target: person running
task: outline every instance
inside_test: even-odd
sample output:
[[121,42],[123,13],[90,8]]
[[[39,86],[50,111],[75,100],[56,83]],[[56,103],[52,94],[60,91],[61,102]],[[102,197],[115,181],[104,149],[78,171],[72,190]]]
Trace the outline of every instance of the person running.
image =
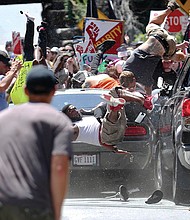
[[61,210],[67,190],[70,160],[72,155],[71,140],[73,132],[70,120],[64,115],[54,109],[50,104],[56,89],[56,81],[52,71],[48,70],[45,66],[40,65],[32,68],[27,75],[25,93],[29,98],[29,102],[21,105],[15,106],[1,112],[0,117],[0,127],[1,131],[0,136],[1,140],[0,147],[0,219],[23,220],[29,219],[48,220],[60,220],[61,214]]

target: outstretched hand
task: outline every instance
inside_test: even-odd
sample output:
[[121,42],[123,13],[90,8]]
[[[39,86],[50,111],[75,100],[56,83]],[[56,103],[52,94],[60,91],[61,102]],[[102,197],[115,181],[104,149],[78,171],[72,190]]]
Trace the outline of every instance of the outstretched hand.
[[23,65],[22,61],[18,60],[14,60],[16,61],[13,61],[10,69],[12,71],[15,73],[15,77],[16,77],[18,73],[23,66]]

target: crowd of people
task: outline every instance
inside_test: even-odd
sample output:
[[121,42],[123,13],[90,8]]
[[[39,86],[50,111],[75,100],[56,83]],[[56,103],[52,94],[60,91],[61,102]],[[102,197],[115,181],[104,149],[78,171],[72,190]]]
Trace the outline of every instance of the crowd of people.
[[[46,33],[47,23],[43,22],[36,28],[39,33],[38,45],[33,45],[34,29],[34,23],[35,19],[28,14],[24,13],[27,19],[25,36],[23,44],[23,60],[16,60],[17,54],[13,53],[11,41],[5,43],[5,51],[0,51],[0,111],[4,110],[0,115],[1,124],[0,167],[0,215],[7,219],[8,215],[12,220],[17,214],[17,219],[33,219],[37,216],[41,219],[47,220],[52,219],[60,220],[62,203],[65,197],[69,172],[69,162],[72,155],[71,140],[78,140],[100,146],[105,146],[115,152],[120,153],[116,146],[122,139],[127,122],[126,116],[123,107],[126,102],[131,101],[140,103],[148,110],[153,109],[152,97],[152,90],[159,88],[157,83],[160,76],[166,84],[173,85],[178,75],[178,71],[186,57],[183,50],[189,46],[189,42],[185,41],[180,44],[176,43],[174,37],[160,26],[171,12],[179,7],[175,2],[171,0],[164,11],[150,21],[146,28],[147,40],[135,47],[129,46],[126,42],[117,49],[118,58],[114,60],[106,60],[103,73],[97,70],[102,61],[104,55],[116,42],[112,39],[108,39],[96,47],[96,54],[91,64],[85,64],[81,67],[77,59],[72,42],[61,47],[48,47]],[[101,123],[93,117],[89,117],[87,122],[72,103],[63,107],[61,114],[54,110],[49,105],[54,94],[57,89],[67,89],[69,88],[100,88],[110,90],[109,94],[101,96],[107,106]],[[29,102],[11,109],[5,110],[8,106],[7,93],[13,86],[25,61],[31,61],[33,66],[27,75],[25,93],[29,98]],[[93,130],[87,134],[83,129],[84,125]]]

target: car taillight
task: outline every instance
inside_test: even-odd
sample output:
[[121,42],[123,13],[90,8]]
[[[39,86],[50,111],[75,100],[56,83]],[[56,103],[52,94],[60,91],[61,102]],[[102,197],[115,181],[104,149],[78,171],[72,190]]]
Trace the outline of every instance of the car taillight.
[[142,136],[147,134],[147,132],[145,128],[141,126],[130,126],[126,128],[125,132],[125,136]]
[[190,116],[190,99],[187,98],[183,100],[185,101],[182,102],[182,117],[185,117]]

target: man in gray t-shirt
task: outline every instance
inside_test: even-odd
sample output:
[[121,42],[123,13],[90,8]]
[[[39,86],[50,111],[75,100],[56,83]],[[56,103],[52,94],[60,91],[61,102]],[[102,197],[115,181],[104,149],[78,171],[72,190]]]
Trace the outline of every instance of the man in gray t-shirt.
[[30,71],[27,77],[25,92],[29,97],[29,102],[1,112],[0,115],[0,140],[0,195],[0,219],[8,215],[12,219],[33,219],[37,214],[37,219],[54,219],[58,220],[60,218],[61,208],[67,188],[67,184],[69,171],[69,164],[72,152],[71,147],[72,129],[72,125],[69,119],[49,105],[54,94],[55,90],[55,79],[52,72],[43,66],[37,66]]

